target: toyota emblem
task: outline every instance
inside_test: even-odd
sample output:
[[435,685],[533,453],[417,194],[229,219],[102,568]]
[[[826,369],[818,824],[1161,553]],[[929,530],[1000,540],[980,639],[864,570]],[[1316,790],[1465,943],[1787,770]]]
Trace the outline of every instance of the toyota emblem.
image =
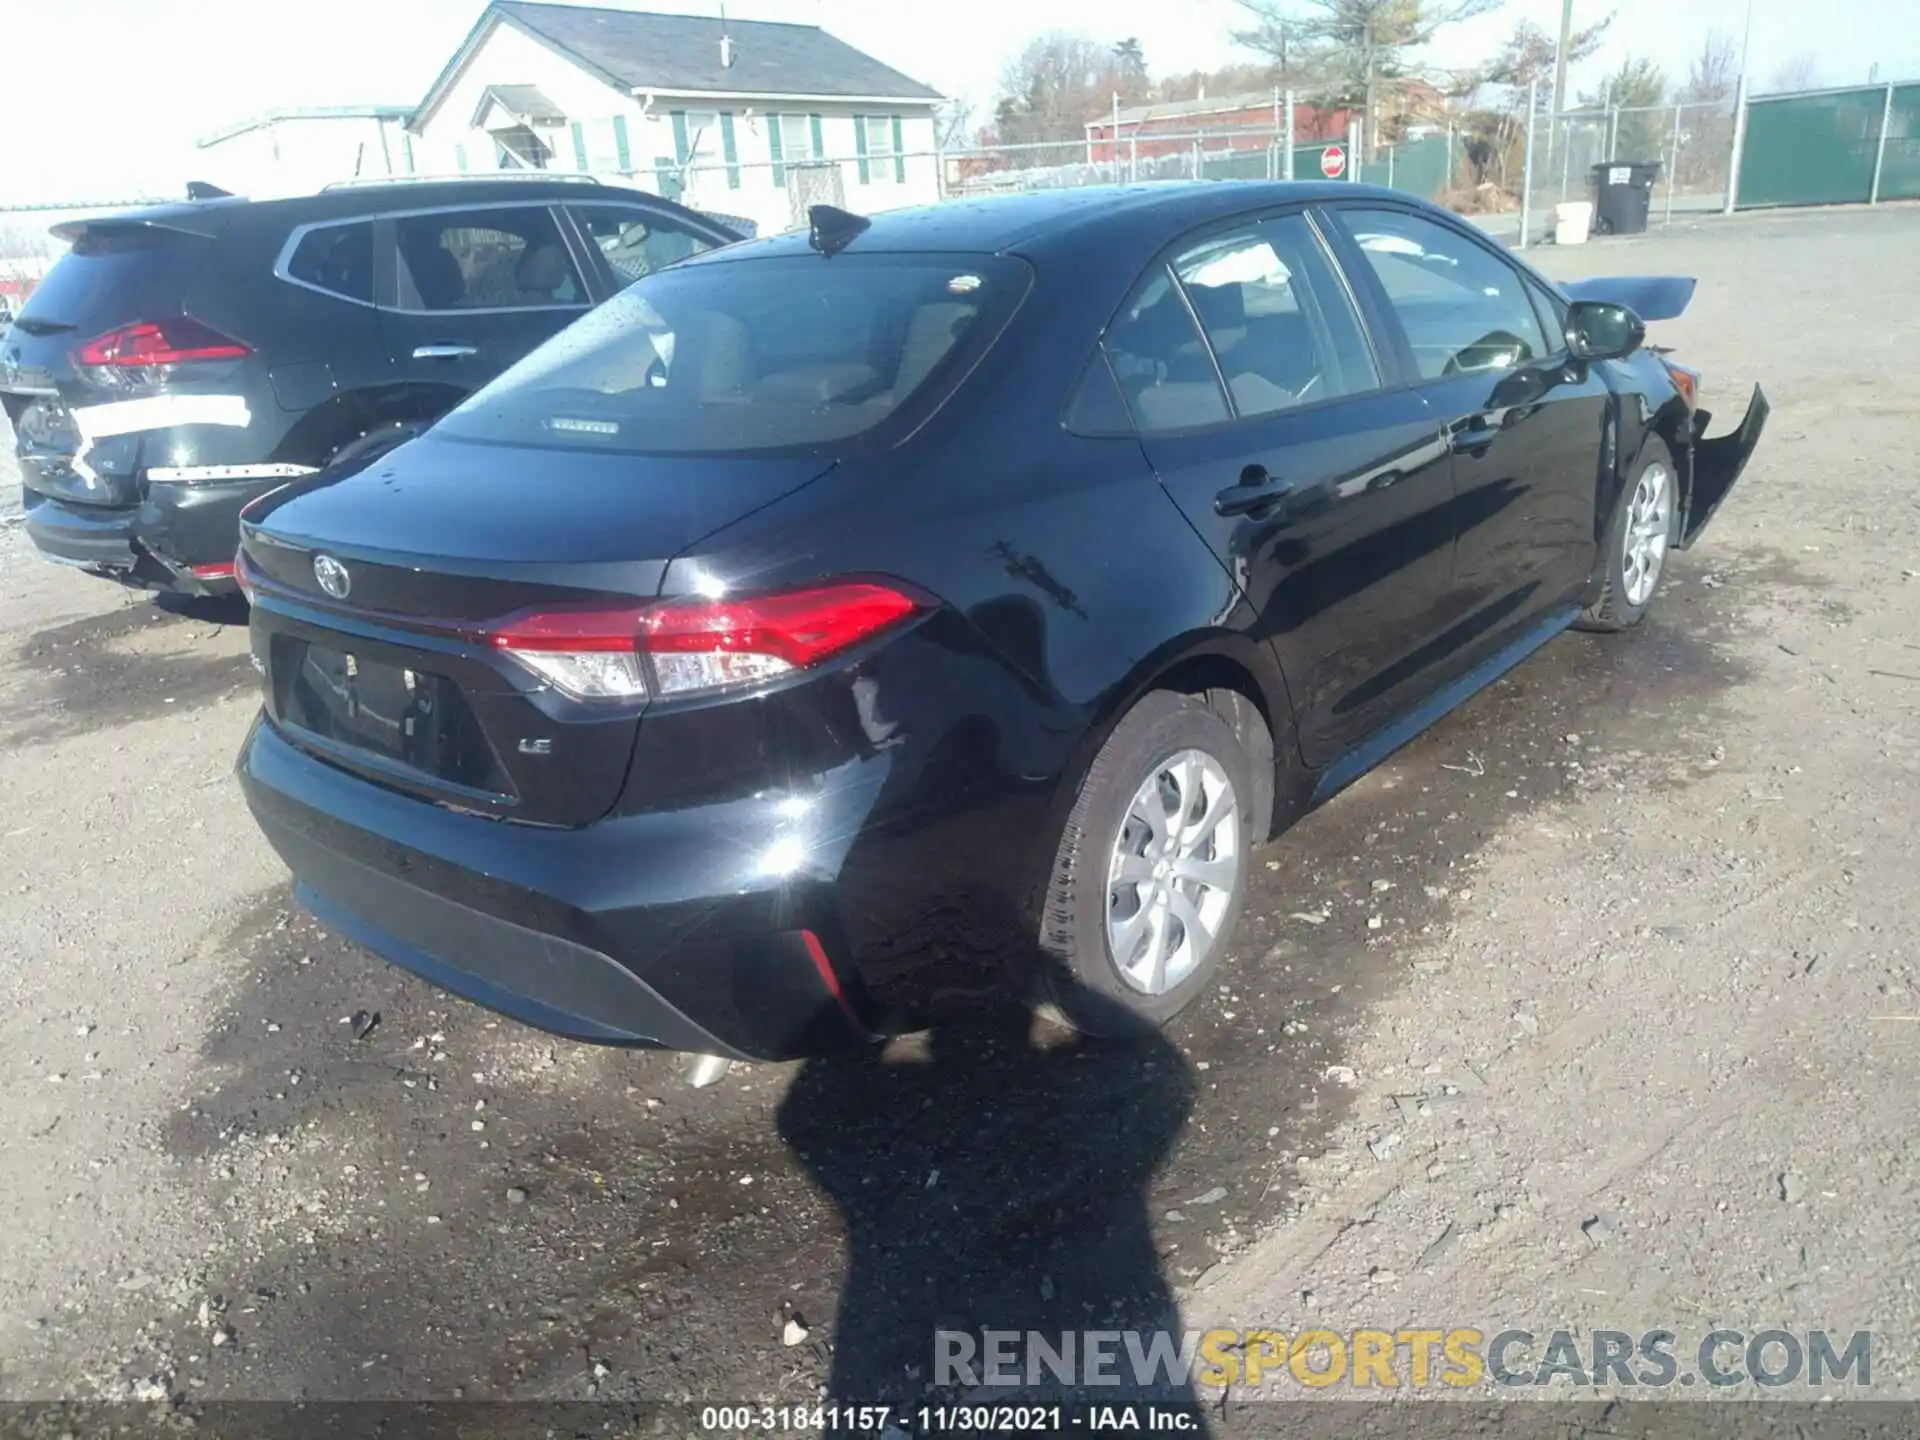
[[345,599],[349,593],[352,584],[349,572],[341,562],[326,554],[317,554],[313,560],[313,569],[316,581],[324,592],[335,599]]

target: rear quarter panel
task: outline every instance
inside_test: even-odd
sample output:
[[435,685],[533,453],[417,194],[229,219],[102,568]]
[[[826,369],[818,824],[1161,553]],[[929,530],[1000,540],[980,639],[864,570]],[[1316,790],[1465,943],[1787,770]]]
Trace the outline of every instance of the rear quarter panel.
[[849,924],[857,951],[883,939],[889,926],[916,922],[893,911],[886,897],[904,862],[963,913],[1002,917],[1016,945],[1031,944],[1054,848],[1080,776],[1105,735],[1150,678],[1191,655],[1230,655],[1285,712],[1284,688],[1269,650],[1243,633],[1249,617],[1230,577],[1166,495],[1133,437],[1076,437],[1061,426],[1062,410],[1101,321],[1040,285],[979,370],[923,429],[895,451],[847,461],[815,484],[707,538],[668,567],[665,593],[686,593],[720,582],[731,588],[773,588],[838,574],[893,575],[938,597],[947,617],[844,677],[871,687],[862,703],[888,733],[892,771],[842,869],[842,885],[866,916]]

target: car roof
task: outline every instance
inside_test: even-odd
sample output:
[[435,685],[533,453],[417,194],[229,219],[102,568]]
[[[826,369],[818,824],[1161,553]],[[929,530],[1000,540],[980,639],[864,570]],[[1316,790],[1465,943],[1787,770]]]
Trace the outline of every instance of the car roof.
[[93,217],[93,223],[112,221],[197,231],[223,224],[238,212],[302,223],[406,210],[534,200],[556,201],[641,200],[681,212],[685,207],[646,192],[577,179],[515,179],[500,180],[489,178],[378,182],[345,185],[302,196],[255,200],[235,195],[159,204]]
[[[1184,231],[1212,220],[1283,204],[1335,200],[1374,199],[1421,203],[1405,192],[1345,182],[1196,181],[1086,187],[970,197],[872,214],[869,227],[851,242],[848,252],[1031,252],[1078,239],[1091,230],[1110,240],[1121,236],[1156,248]],[[732,247],[725,254],[728,261],[809,251],[805,230]],[[711,263],[702,256],[686,264]]]

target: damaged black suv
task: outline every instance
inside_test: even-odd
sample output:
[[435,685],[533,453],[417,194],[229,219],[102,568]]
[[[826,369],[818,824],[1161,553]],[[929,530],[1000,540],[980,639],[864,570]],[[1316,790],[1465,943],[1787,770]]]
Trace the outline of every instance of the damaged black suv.
[[0,401],[17,437],[26,532],[46,557],[140,588],[204,595],[231,593],[239,509],[264,491],[413,434],[588,309],[652,270],[742,237],[735,226],[656,197],[574,176],[476,178],[352,184],[293,199],[254,201],[224,195],[69,222],[53,230],[70,247],[0,339]]

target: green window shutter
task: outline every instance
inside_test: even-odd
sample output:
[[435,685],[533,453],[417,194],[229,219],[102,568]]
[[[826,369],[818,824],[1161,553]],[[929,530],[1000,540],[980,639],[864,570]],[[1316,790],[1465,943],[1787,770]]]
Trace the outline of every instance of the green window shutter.
[[678,163],[673,157],[663,156],[656,156],[654,160],[656,182],[659,192],[664,198],[678,200],[684,192],[684,181],[677,168]]
[[457,143],[454,148],[455,165],[458,172],[463,174],[468,172],[468,162],[466,148],[464,143]]
[[871,173],[864,116],[856,114],[853,118],[859,183],[864,184],[870,183]]
[[897,182],[904,183],[906,179],[906,164],[904,155],[903,120],[899,114],[894,114],[891,118],[891,129],[894,154],[894,177]]
[[690,156],[690,147],[686,112],[682,110],[671,111],[671,118],[675,149],[676,163],[684,168]]
[[823,136],[823,120],[821,114],[809,114],[809,127],[813,153],[811,159],[822,160],[826,158],[826,152]]
[[573,121],[570,127],[573,151],[577,170],[584,172],[590,170],[583,122]]
[[622,115],[615,115],[612,122],[618,169],[623,173],[631,172],[632,166],[626,117]]
[[721,111],[720,116],[723,156],[726,166],[726,176],[728,189],[740,189],[740,174],[733,115],[732,111]]
[[785,188],[785,172],[783,162],[783,144],[781,130],[781,116],[777,113],[771,113],[767,117],[770,157],[772,161],[772,179],[776,188]]
[[403,143],[403,154],[407,173],[411,174],[416,172],[416,164],[410,134],[403,133],[402,137]]

